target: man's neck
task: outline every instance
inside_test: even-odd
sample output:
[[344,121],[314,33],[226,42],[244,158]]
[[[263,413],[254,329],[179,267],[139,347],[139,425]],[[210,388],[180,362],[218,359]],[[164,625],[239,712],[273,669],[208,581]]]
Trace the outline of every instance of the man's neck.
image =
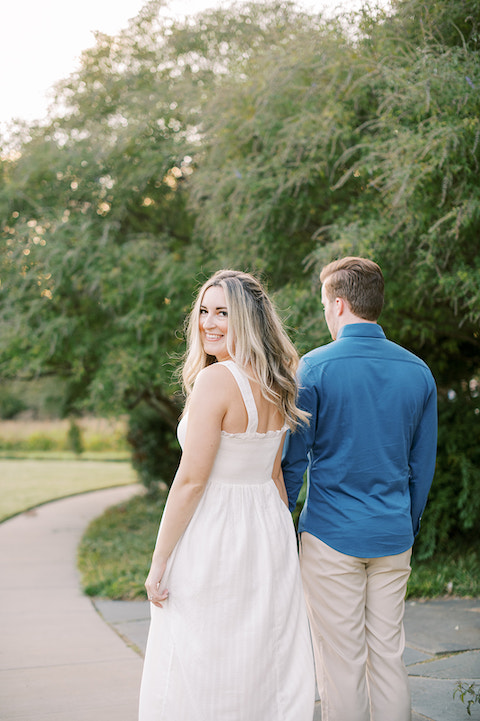
[[363,323],[367,324],[376,324],[378,321],[371,321],[357,316],[352,313],[347,311],[348,312],[339,317],[339,322],[338,331],[342,328],[347,325]]

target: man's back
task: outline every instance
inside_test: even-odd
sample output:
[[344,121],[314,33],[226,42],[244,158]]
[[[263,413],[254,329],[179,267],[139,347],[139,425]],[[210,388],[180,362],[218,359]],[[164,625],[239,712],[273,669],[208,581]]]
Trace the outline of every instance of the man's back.
[[305,454],[305,443],[310,454],[308,496],[300,521],[299,530],[309,532],[340,552],[361,557],[368,557],[400,553],[412,546],[433,474],[431,449],[436,437],[436,400],[434,380],[427,366],[413,354],[386,339],[382,329],[376,324],[357,323],[344,326],[335,342],[310,352],[302,360],[299,376],[301,385],[300,404],[311,412],[310,428],[290,439],[284,463],[285,480],[288,490],[290,471],[298,477],[298,462]]

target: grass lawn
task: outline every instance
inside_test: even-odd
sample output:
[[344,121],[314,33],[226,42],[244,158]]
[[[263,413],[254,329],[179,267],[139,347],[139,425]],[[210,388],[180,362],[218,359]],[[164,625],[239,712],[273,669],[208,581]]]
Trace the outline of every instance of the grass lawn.
[[139,496],[117,506],[108,509],[103,515],[92,521],[82,539],[78,552],[78,564],[82,579],[83,590],[87,595],[115,599],[131,600],[146,598],[144,583],[148,571],[162,513],[166,494],[153,498],[148,495]]
[[[147,574],[165,500],[165,495],[153,498],[146,495],[136,497],[131,500],[111,509],[91,523],[82,540],[79,550],[79,566],[84,590],[88,595],[113,599],[130,599],[145,598],[144,580]],[[409,598],[433,598],[450,594],[454,596],[480,596],[480,552],[474,547],[453,548],[451,553],[440,553],[425,561],[414,560],[407,594]]]
[[40,504],[63,497],[92,490],[138,482],[136,475],[128,461],[64,460],[0,459],[0,521]]

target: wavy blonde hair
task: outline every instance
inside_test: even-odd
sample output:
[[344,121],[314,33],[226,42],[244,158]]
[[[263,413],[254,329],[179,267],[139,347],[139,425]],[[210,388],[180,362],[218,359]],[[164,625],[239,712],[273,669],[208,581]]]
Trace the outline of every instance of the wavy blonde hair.
[[299,360],[296,350],[287,335],[269,297],[260,282],[250,274],[233,270],[220,270],[204,283],[199,292],[188,320],[187,333],[187,350],[182,371],[183,384],[188,400],[198,373],[205,367],[217,361],[205,352],[201,340],[199,327],[200,309],[206,290],[213,286],[220,286],[225,294],[228,316],[227,349],[231,358],[246,372],[250,369],[255,380],[259,382],[262,395],[277,406],[289,427],[293,430],[301,423],[308,422],[308,414],[296,406],[297,391],[296,372]]

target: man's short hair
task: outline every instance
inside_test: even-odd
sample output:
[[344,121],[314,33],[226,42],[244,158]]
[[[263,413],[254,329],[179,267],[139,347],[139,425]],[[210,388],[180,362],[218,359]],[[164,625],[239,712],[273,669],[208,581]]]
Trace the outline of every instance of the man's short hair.
[[324,286],[327,297],[331,301],[338,297],[346,301],[354,314],[360,318],[371,321],[376,321],[380,315],[384,301],[384,279],[380,267],[373,261],[359,257],[346,257],[334,261],[324,267],[321,272],[320,279]]

